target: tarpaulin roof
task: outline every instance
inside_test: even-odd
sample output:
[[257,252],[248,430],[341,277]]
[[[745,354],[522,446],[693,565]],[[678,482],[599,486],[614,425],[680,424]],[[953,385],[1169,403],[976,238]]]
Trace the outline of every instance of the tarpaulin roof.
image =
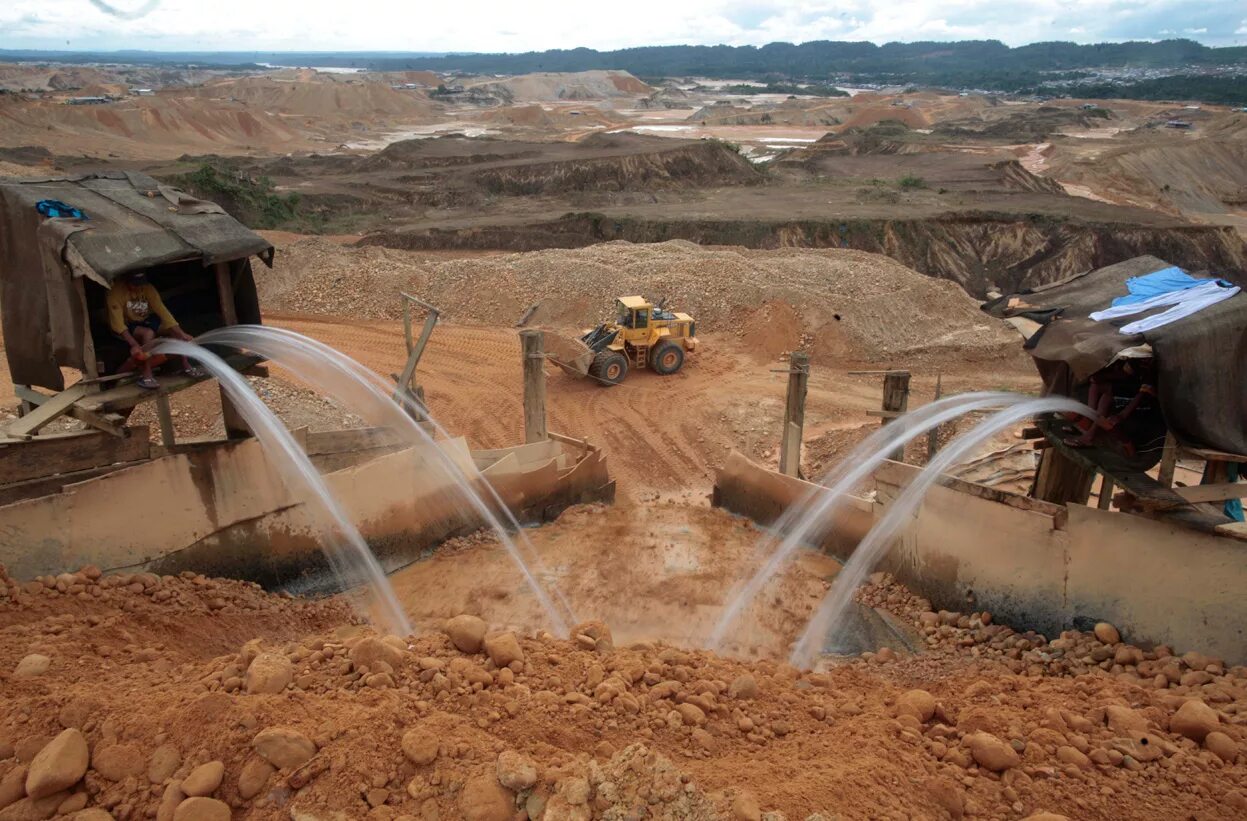
[[[82,210],[88,217],[67,240],[84,263],[106,283],[123,273],[179,260],[201,258],[205,265],[254,255],[269,256],[273,245],[225,213],[217,204],[192,197],[143,174],[132,172],[109,172],[82,176],[37,180],[0,178],[0,210],[30,215],[41,200],[57,200]],[[10,254],[0,257],[0,277],[21,275],[4,264]],[[5,243],[22,240],[21,236],[13,236]]]
[[1119,357],[1151,353],[1156,362],[1158,398],[1169,429],[1182,444],[1236,454],[1247,454],[1247,294],[1239,294],[1174,322],[1136,334],[1122,334],[1119,329],[1140,316],[1094,321],[1088,314],[1107,309],[1115,298],[1127,295],[1126,280],[1169,268],[1170,264],[1155,257],[1143,256],[1067,279],[1061,282],[1004,296],[984,304],[982,309],[993,316],[1014,320],[1027,338],[1024,347],[1034,358],[1048,392],[1071,395],[1073,388]]
[[[87,310],[78,277],[87,277],[106,287],[121,274],[176,262],[200,262],[204,267],[257,255],[271,265],[273,245],[226,214],[217,204],[194,198],[141,173],[114,171],[46,179],[0,179],[0,316],[12,381],[58,389],[64,386],[59,366],[85,368],[84,346],[89,343]],[[36,207],[43,200],[59,201],[82,211],[87,219],[47,218]],[[240,315],[258,315],[258,305],[235,305]],[[236,300],[255,302],[253,288],[236,293]]]

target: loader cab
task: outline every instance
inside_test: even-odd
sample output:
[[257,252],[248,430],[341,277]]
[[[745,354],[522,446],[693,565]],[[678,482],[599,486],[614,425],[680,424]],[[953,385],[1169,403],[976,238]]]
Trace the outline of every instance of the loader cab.
[[650,324],[652,305],[641,296],[621,297],[616,303],[617,315],[617,323],[624,328],[634,330],[649,330]]

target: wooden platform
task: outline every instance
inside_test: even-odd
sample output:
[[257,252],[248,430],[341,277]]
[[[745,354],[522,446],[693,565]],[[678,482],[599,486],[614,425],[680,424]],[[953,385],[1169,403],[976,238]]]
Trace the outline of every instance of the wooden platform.
[[[213,378],[209,376],[194,378],[182,374],[156,375],[159,389],[144,389],[137,385],[138,373],[98,380],[85,380],[74,384],[55,394],[44,394],[22,386],[17,390],[20,398],[34,409],[0,429],[0,444],[28,441],[36,437],[41,429],[61,416],[70,416],[93,428],[120,438],[125,436],[125,412],[140,404],[176,393]],[[239,372],[265,376],[268,372],[259,364],[264,360],[253,355],[237,353],[224,357],[225,362]]]
[[1099,446],[1071,447],[1065,443],[1065,439],[1081,432],[1076,427],[1064,420],[1045,420],[1038,423],[1049,447],[1059,451],[1063,456],[1093,474],[1097,473],[1128,495],[1140,510],[1152,516],[1204,531],[1215,532],[1217,528],[1231,522],[1229,518],[1207,505],[1197,505],[1193,499],[1187,499],[1178,491],[1165,485],[1145,472],[1131,466],[1121,454],[1111,449]]

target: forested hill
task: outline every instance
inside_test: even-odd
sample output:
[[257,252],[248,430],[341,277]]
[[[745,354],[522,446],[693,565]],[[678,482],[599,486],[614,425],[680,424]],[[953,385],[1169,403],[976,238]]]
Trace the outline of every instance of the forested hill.
[[1212,48],[1187,39],[1083,45],[1065,42],[1038,43],[1012,48],[998,41],[887,43],[814,41],[798,45],[778,42],[763,46],[664,46],[635,48],[601,52],[585,48],[514,54],[470,54],[383,60],[394,67],[428,68],[433,70],[512,74],[540,71],[560,72],[618,68],[644,77],[699,76],[721,78],[778,76],[787,78],[830,79],[843,75],[893,76],[906,81],[930,80],[937,75],[988,75],[1070,71],[1096,67],[1173,69],[1196,66],[1247,64],[1247,47]]

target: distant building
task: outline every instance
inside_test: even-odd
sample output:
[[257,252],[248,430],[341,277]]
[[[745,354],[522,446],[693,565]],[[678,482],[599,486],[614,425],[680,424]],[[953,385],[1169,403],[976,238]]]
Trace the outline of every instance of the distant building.
[[1181,120],[1174,119],[1166,121],[1165,126],[1169,128],[1182,129],[1188,129],[1192,128],[1192,123]]
[[130,88],[130,94],[137,96],[155,96],[155,90],[150,88]]
[[112,98],[105,96],[81,96],[77,97],[70,97],[65,102],[70,105],[93,105],[106,104],[112,102]]

